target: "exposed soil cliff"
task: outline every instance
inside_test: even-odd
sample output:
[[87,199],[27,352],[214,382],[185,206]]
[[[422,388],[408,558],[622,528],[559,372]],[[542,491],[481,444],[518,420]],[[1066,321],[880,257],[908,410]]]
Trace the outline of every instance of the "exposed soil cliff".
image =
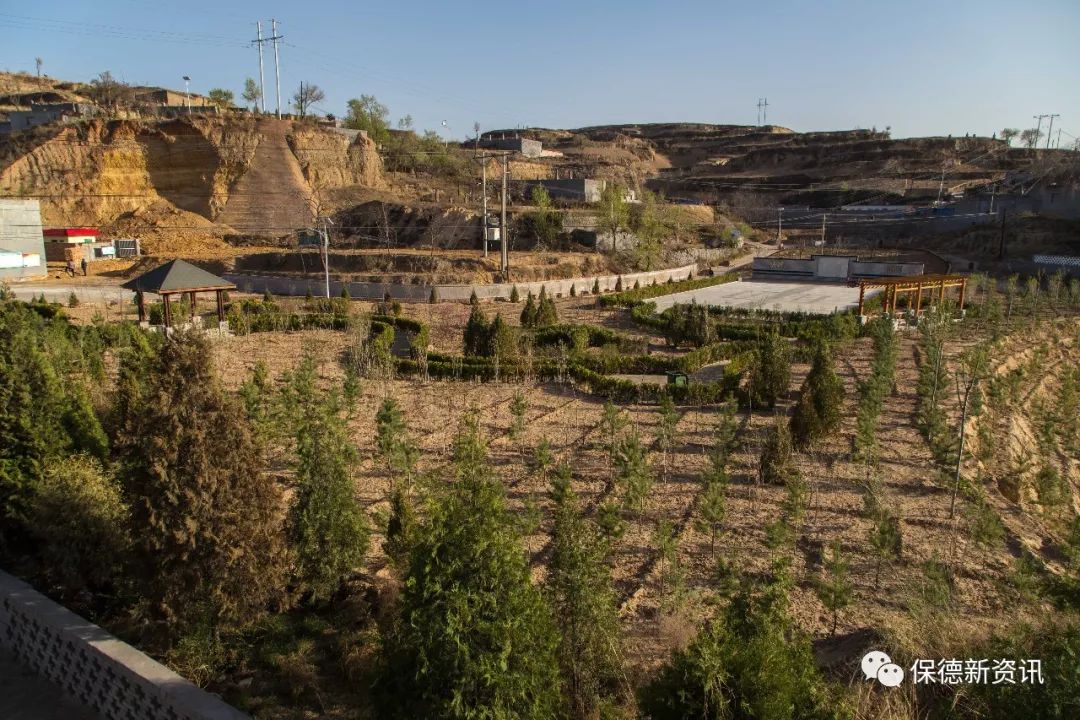
[[167,252],[169,241],[189,230],[201,236],[221,238],[236,232],[283,236],[310,224],[314,198],[322,188],[382,187],[382,169],[373,143],[362,135],[353,140],[330,129],[247,116],[195,117],[159,121],[129,120],[92,120],[76,125],[52,126],[0,139],[0,195],[40,197],[44,225],[89,225],[143,237]]

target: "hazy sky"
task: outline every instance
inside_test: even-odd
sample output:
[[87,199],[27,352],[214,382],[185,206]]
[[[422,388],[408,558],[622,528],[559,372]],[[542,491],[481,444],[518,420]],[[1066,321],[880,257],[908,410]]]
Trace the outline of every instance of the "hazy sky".
[[[988,134],[1004,127],[1033,127],[1035,113],[1061,113],[1054,126],[1080,136],[1080,0],[907,2],[868,0],[781,2],[551,0],[547,2],[310,2],[78,0],[19,2],[0,0],[0,69],[34,71],[34,57],[42,56],[46,73],[58,78],[87,80],[106,68],[127,82],[183,88],[182,75],[191,75],[193,92],[223,86],[240,93],[245,77],[258,75],[254,21],[276,17],[285,38],[280,48],[283,106],[302,80],[320,85],[328,96],[319,109],[341,115],[349,98],[372,93],[391,108],[392,119],[411,113],[418,128],[440,129],[445,119],[453,137],[471,135],[474,121],[486,129],[519,126],[570,127],[621,122],[679,121],[754,124],[758,97],[768,97],[768,121],[800,131],[892,126],[894,136]],[[274,103],[272,51],[266,47],[267,108]]]

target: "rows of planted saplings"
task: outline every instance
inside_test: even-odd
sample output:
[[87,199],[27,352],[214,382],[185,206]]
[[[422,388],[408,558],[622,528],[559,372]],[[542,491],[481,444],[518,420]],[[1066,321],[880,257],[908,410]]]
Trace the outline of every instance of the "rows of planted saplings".
[[[182,333],[168,340],[127,326],[77,328],[18,302],[0,306],[0,499],[6,516],[0,530],[2,560],[56,596],[124,634],[253,714],[383,717],[673,718],[726,716],[844,718],[854,715],[844,691],[821,676],[809,642],[790,614],[791,558],[808,501],[779,424],[762,457],[762,476],[789,489],[781,516],[770,530],[776,562],[764,577],[724,567],[728,582],[706,627],[652,673],[629,674],[612,574],[609,514],[585,515],[574,490],[574,467],[557,463],[550,472],[551,550],[544,579],[534,584],[521,540],[525,519],[510,512],[474,414],[467,416],[455,436],[450,463],[423,477],[417,471],[420,452],[393,400],[382,402],[369,443],[392,477],[384,515],[370,515],[355,502],[357,453],[345,427],[359,405],[318,386],[310,360],[274,383],[260,365],[238,394],[224,392],[202,338]],[[1033,696],[1023,687],[975,687],[962,707],[969,717],[1045,716],[1075,700],[1077,683],[1069,655],[1079,635],[1075,625],[999,648],[988,656],[1015,657],[1038,645],[1049,681]],[[719,420],[699,517],[710,537],[723,531],[726,464],[734,434],[730,409]],[[624,510],[640,509],[652,478],[631,428],[614,447],[616,488]],[[836,401],[829,357],[822,351],[818,369],[803,387],[808,427],[829,428]],[[787,390],[786,342],[772,334],[756,372],[757,403],[768,405]],[[840,550],[832,547],[816,590],[834,613],[850,601],[851,591]],[[678,594],[676,530],[661,518],[655,537],[662,596]],[[675,410],[666,403],[656,443],[661,452],[677,444]],[[381,526],[387,564],[367,564],[373,521]],[[120,360],[116,384],[105,390],[104,355]],[[514,419],[520,434],[525,407],[515,402]]]

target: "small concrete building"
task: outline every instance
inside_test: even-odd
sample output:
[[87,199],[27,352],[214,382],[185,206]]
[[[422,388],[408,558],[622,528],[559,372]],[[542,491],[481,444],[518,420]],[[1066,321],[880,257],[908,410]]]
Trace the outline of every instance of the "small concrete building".
[[41,226],[39,201],[24,199],[0,199],[0,280],[17,280],[47,275],[46,260]]
[[778,279],[782,278],[840,282],[858,279],[920,275],[925,272],[925,264],[917,262],[890,262],[870,260],[860,260],[857,256],[835,255],[813,255],[809,258],[757,257],[753,259],[751,268],[754,279]]
[[592,203],[599,202],[606,184],[605,180],[587,179],[559,179],[527,180],[523,181],[526,197],[531,197],[533,187],[544,187],[552,199],[562,199],[574,202],[581,202]]
[[87,116],[93,112],[91,106],[78,103],[51,103],[47,104],[32,104],[30,110],[16,110],[8,112],[8,120],[0,124],[0,134],[9,134],[15,132],[24,132],[39,126]]
[[482,148],[513,152],[517,152],[527,157],[540,157],[542,150],[542,144],[540,141],[517,137],[502,137],[496,138],[490,137],[480,138],[479,145]]

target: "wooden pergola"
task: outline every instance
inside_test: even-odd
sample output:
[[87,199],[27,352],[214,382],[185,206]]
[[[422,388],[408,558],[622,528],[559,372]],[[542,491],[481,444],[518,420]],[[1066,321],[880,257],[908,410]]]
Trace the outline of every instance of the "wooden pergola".
[[938,303],[944,302],[946,288],[959,287],[959,309],[963,309],[965,299],[967,276],[951,274],[935,274],[901,277],[888,277],[859,281],[859,296],[858,315],[864,315],[864,300],[866,289],[883,288],[883,314],[896,313],[898,297],[904,293],[915,293],[914,308],[916,315],[921,311],[924,291],[929,291],[928,302],[933,300],[936,293]]
[[215,292],[219,323],[225,320],[224,301],[223,293],[235,289],[235,285],[225,280],[183,260],[170,261],[150,271],[123,284],[123,288],[133,290],[136,294],[139,322],[145,322],[147,318],[145,303],[145,292],[159,295],[162,299],[164,310],[164,327],[171,328],[173,324],[171,300],[174,296],[188,295],[190,316],[194,319],[196,307],[196,294],[203,292]]

